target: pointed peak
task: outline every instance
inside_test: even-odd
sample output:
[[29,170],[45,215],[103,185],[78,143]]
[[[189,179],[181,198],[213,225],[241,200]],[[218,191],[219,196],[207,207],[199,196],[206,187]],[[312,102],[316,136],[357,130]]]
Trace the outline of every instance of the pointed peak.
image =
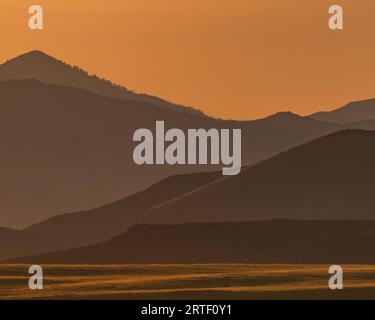
[[47,62],[59,62],[59,60],[58,60],[44,52],[39,50],[34,50],[20,55],[12,59],[7,61],[5,64],[9,64],[17,62]]
[[27,56],[48,56],[49,58],[49,55],[42,51],[38,50],[33,50],[28,52],[27,52],[22,55]]
[[256,123],[271,122],[277,122],[275,123],[282,121],[297,121],[302,119],[306,119],[304,117],[290,111],[282,111],[270,115],[263,118],[260,118],[252,121]]

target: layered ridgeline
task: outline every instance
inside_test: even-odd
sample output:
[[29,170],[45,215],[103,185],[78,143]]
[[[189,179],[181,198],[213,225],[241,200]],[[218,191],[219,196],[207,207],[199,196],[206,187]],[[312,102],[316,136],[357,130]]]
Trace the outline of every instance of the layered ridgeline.
[[145,212],[157,205],[198,189],[202,186],[213,182],[221,177],[221,172],[216,173],[205,173],[176,176],[168,178],[157,184],[152,186],[141,192],[133,195],[121,200],[90,211],[61,215],[30,227],[21,231],[4,228],[0,228],[0,260],[12,258],[25,255],[37,254],[42,252],[55,251],[61,249],[82,246],[95,243],[109,239],[126,231],[128,227],[137,223]]
[[278,219],[319,220],[375,220],[375,200],[372,193],[375,188],[375,172],[372,167],[375,160],[375,132],[356,130],[345,130],[321,138],[244,169],[238,176],[223,177],[220,172],[171,177],[135,195],[109,205],[85,212],[62,215],[27,228],[24,232],[47,235],[65,240],[54,249],[84,246],[100,242],[125,232],[131,226],[137,224],[177,224],[191,222],[212,222]]
[[327,136],[280,154],[275,157],[245,169],[239,175],[217,181],[196,192],[180,197],[154,208],[144,218],[144,223],[168,223],[220,221],[259,220],[280,218],[297,219],[361,219],[366,220],[375,218],[375,200],[373,196],[375,188],[375,172],[374,168],[375,154],[375,131],[345,130]]
[[132,139],[134,131],[140,128],[155,128],[155,120],[164,120],[168,129],[173,128],[187,129],[192,128],[242,129],[242,164],[250,165],[311,140],[338,130],[343,127],[288,113],[281,113],[256,121],[225,121],[203,116],[200,112],[167,103],[149,96],[135,94],[108,82],[88,75],[77,68],[73,68],[41,52],[31,52],[0,65],[0,81],[0,144],[3,151],[0,160],[0,187],[2,194],[0,205],[0,225],[6,227],[23,227],[58,214],[90,209],[112,202],[139,191],[169,176],[195,172],[220,170],[215,166],[135,166],[132,157],[134,146]]
[[188,108],[181,107],[147,95],[139,95],[88,74],[76,67],[71,67],[43,53],[36,51],[21,56],[0,65],[0,94],[1,100],[0,115],[0,143],[3,151],[0,160],[0,187],[2,194],[0,205],[0,227],[23,227],[62,213],[86,210],[110,203],[139,191],[169,176],[195,172],[220,170],[215,166],[135,166],[132,156],[134,145],[132,138],[134,131],[140,128],[155,128],[155,120],[164,120],[168,128],[216,128],[242,128],[242,164],[251,165],[312,140],[347,127],[374,129],[373,113],[365,113],[368,118],[365,122],[364,110],[375,110],[374,101],[352,103],[349,108],[362,116],[356,117],[351,113],[351,121],[362,120],[347,124],[333,124],[285,112],[255,121],[226,121],[210,118]]
[[179,264],[202,263],[260,263],[333,264],[375,264],[375,253],[373,249],[373,244],[375,240],[375,221],[308,221],[276,220],[275,221],[227,223],[188,224],[164,226],[160,225],[152,226],[145,225],[133,227],[126,233],[103,243],[92,246],[62,251],[31,257],[27,257],[10,260],[9,263],[66,264]]

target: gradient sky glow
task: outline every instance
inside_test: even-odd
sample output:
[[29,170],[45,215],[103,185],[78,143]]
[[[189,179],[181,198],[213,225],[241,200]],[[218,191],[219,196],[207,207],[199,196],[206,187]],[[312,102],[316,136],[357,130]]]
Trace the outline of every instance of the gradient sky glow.
[[[224,118],[252,119],[287,110],[302,114],[338,107],[349,101],[375,97],[374,79],[375,71],[375,0],[304,0],[105,0],[68,0],[62,1],[40,0],[31,1],[19,0],[2,0],[0,6],[1,38],[0,63],[27,51],[37,49],[139,92],[146,92],[172,101],[202,109],[208,114]],[[32,31],[27,28],[28,7],[33,4],[41,4],[45,12],[45,31]],[[337,3],[344,7],[345,31],[332,31],[328,29],[328,7]]]

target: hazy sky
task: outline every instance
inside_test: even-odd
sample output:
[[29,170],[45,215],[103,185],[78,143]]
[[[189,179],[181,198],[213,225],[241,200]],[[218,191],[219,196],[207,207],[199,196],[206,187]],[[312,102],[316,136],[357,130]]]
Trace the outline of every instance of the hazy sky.
[[[1,41],[0,62],[27,51],[37,49],[42,50],[64,61],[75,65],[139,92],[146,92],[176,102],[201,108],[209,114],[225,118],[256,118],[283,110],[289,110],[302,114],[308,114],[321,109],[328,109],[340,106],[349,101],[375,97],[374,83],[375,67],[375,0],[365,0],[172,0],[66,0],[62,1],[40,0],[0,0]],[[28,7],[33,4],[41,4],[45,12],[45,31],[32,31],[27,28]],[[345,8],[345,31],[331,31],[328,27],[328,7],[333,4],[340,4]]]

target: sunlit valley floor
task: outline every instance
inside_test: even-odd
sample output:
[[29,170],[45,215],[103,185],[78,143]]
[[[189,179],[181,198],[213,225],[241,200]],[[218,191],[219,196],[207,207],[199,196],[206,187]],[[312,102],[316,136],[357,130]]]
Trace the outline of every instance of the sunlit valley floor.
[[355,265],[344,265],[344,290],[329,290],[328,283],[329,277],[327,265],[286,265],[214,264],[212,265],[48,265],[43,266],[44,272],[44,290],[30,290],[28,286],[28,265],[0,265],[0,299],[375,299],[375,266]]

